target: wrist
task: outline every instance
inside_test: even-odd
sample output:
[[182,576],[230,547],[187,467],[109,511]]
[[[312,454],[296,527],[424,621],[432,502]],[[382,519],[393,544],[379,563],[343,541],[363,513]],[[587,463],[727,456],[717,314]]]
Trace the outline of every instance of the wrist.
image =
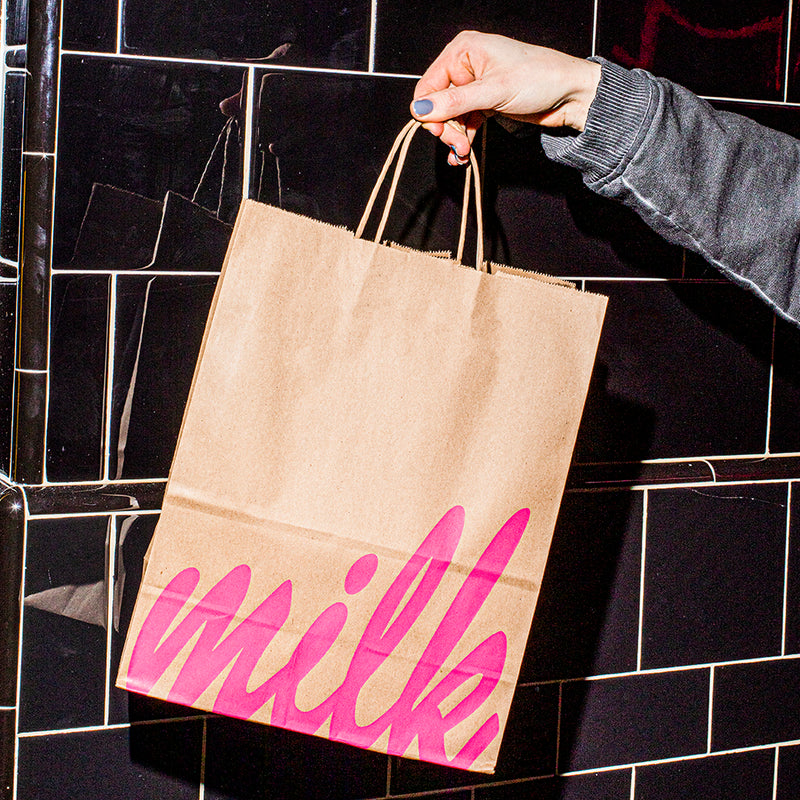
[[574,88],[565,109],[565,125],[579,131],[585,130],[589,110],[596,96],[602,73],[601,65],[597,62],[576,59],[575,68],[575,74],[573,80]]

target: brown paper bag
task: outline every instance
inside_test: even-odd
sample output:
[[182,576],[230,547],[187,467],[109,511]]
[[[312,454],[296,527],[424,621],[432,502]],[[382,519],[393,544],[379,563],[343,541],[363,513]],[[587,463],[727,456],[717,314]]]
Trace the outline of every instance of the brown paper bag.
[[488,773],[493,770],[522,658],[588,385],[606,300],[559,283],[501,270],[488,274],[447,260],[358,238],[351,232],[247,200],[239,213],[209,322],[165,497],[121,664],[119,687],[235,717],[251,719],[379,751]]

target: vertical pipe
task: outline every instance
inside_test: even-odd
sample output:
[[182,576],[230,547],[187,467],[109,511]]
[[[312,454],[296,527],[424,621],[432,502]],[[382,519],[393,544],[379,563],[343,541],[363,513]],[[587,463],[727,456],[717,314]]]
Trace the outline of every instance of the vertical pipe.
[[17,302],[17,343],[15,373],[15,396],[12,438],[12,477],[16,483],[36,484],[44,481],[44,464],[49,336],[50,280],[59,66],[60,3],[56,0],[30,0],[27,53],[27,71],[25,106],[25,131],[23,151],[23,181],[21,211],[20,268]]

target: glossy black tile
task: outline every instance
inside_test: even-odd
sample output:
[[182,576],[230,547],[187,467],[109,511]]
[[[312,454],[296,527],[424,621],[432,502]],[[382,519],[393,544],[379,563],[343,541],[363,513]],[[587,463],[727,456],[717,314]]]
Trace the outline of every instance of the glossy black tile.
[[794,800],[800,790],[800,746],[780,747],[778,758],[777,781],[775,800]]
[[15,763],[16,741],[16,712],[12,709],[0,709],[0,797],[4,800],[12,800],[16,780]]
[[540,779],[519,783],[513,783],[492,787],[476,788],[474,800],[519,800],[524,797],[528,800],[630,800],[631,786],[631,771],[626,769],[564,777]]
[[684,457],[764,452],[766,440],[770,358],[773,318],[767,307],[753,296],[727,282],[615,282],[587,281],[586,289],[609,295],[609,304],[592,381],[575,452],[576,462],[636,461],[645,458]]
[[332,67],[343,69],[367,69],[370,4],[365,0],[348,3],[332,0],[310,4],[291,0],[263,3],[246,0],[217,4],[212,8],[201,2],[190,2],[178,5],[164,1],[128,0],[124,7],[123,26],[123,49],[128,52],[196,58],[232,60],[269,59],[294,65]]
[[17,371],[15,375],[12,429],[14,433],[11,459],[12,479],[19,484],[40,484],[44,478],[44,451],[47,391],[47,374],[43,372],[33,372]]
[[141,276],[119,277],[117,291],[116,327],[114,343],[114,382],[110,439],[110,476],[121,479],[167,477],[216,282],[216,277]]
[[115,0],[64,0],[62,7],[63,22],[62,29],[62,48],[67,49],[84,51],[115,52],[117,33],[117,18],[119,3]]
[[2,177],[0,201],[0,257],[16,262],[18,256],[22,163],[22,148],[24,95],[25,79],[24,75],[19,73],[8,73],[5,80],[4,114],[3,120]]
[[788,16],[788,4],[781,0],[761,0],[745,5],[734,5],[716,0],[700,5],[684,0],[603,0],[599,7],[597,52],[625,66],[637,66],[676,81],[701,94],[720,97],[773,100],[782,98],[785,59],[784,40]]
[[792,20],[791,35],[788,70],[788,88],[787,99],[792,102],[797,102],[800,97],[800,50],[797,45],[798,27],[798,21],[795,15]]
[[[226,118],[220,111],[219,102],[239,91],[242,84],[242,69],[215,66],[138,63],[67,56],[62,58],[61,99],[59,114],[59,164],[55,216],[55,263],[63,264],[70,261],[94,183],[103,183],[162,203],[167,190],[192,197]],[[238,132],[229,151],[226,183],[233,199],[242,196]],[[236,203],[222,209],[227,216],[235,213]]]
[[32,515],[43,515],[56,513],[77,515],[86,513],[131,512],[160,510],[166,481],[154,481],[87,485],[83,484],[53,484],[25,488],[29,512]]
[[47,478],[56,481],[79,480],[97,480],[103,475],[103,434],[106,393],[105,369],[107,357],[109,278],[104,276],[54,275],[52,285],[49,402],[47,432]]
[[637,767],[635,800],[695,800],[699,797],[710,800],[729,800],[734,797],[738,800],[773,800],[774,751],[770,750],[687,760],[664,764]]
[[800,428],[797,424],[798,414],[800,410],[800,375],[798,375],[797,365],[800,358],[800,329],[782,320],[777,320],[775,332],[773,372],[773,382],[770,424],[770,452],[776,453],[787,452],[800,453]]
[[795,659],[724,666],[715,670],[712,728],[712,750],[723,750],[746,746],[800,740],[800,661]]
[[494,776],[463,771],[407,759],[393,759],[391,794],[434,791],[445,788],[555,774],[558,721],[558,684],[550,684],[517,686],[501,745]]
[[20,729],[24,731],[55,730],[71,727],[102,724],[105,692],[107,591],[106,570],[106,543],[108,520],[104,517],[88,517],[29,521],[27,535],[20,699]]
[[785,645],[785,654],[800,654],[800,494],[798,484],[794,483],[790,487],[791,494],[787,556],[786,603]]
[[380,71],[421,74],[451,38],[463,29],[479,29],[566,51],[578,56],[590,56],[592,29],[592,4],[583,0],[572,0],[568,3],[538,2],[534,5],[520,0],[501,0],[497,2],[454,3],[390,0],[380,6],[376,37],[375,67]]
[[641,561],[642,519],[642,493],[602,491],[598,492],[568,492],[563,500],[520,676],[521,682],[632,671],[636,669]]
[[24,529],[24,496],[20,488],[4,488],[0,497],[0,586],[4,587],[0,595],[0,707],[15,707],[17,702],[17,673],[19,646],[20,595],[22,578]]
[[387,756],[314,737],[263,725],[218,717],[209,719],[206,744],[205,797],[209,800],[252,800],[256,798],[318,798],[322,800],[355,800],[359,798],[385,796],[387,776]]
[[168,723],[139,725],[125,728],[26,738],[20,740],[19,771],[19,797],[41,800],[62,800],[67,797],[85,800],[108,800],[112,798],[158,798],[162,800],[196,800],[199,791],[202,742],[202,721],[181,721]]
[[0,472],[8,476],[10,472],[10,457],[12,425],[12,392],[14,381],[14,353],[16,286],[10,282],[0,282]]
[[713,662],[780,654],[786,537],[787,489],[785,484],[756,484],[649,492],[644,597],[642,667],[649,668]]
[[563,688],[559,771],[585,770],[702,753],[706,751],[709,680],[709,670],[688,670],[668,673],[653,673],[590,681],[566,683]]
[[28,21],[28,3],[24,0],[8,0],[5,6],[6,22],[6,44],[10,46],[17,45],[24,45],[26,41]]

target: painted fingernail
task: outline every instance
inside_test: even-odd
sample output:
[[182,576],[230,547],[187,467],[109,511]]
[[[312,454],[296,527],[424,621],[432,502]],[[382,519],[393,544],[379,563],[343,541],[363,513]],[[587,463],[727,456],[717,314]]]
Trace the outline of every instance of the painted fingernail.
[[454,145],[449,145],[452,152],[459,164],[465,164],[469,160],[467,156],[460,156]]
[[414,113],[419,116],[425,116],[433,111],[433,102],[428,99],[422,99],[420,100],[414,101],[413,106]]

